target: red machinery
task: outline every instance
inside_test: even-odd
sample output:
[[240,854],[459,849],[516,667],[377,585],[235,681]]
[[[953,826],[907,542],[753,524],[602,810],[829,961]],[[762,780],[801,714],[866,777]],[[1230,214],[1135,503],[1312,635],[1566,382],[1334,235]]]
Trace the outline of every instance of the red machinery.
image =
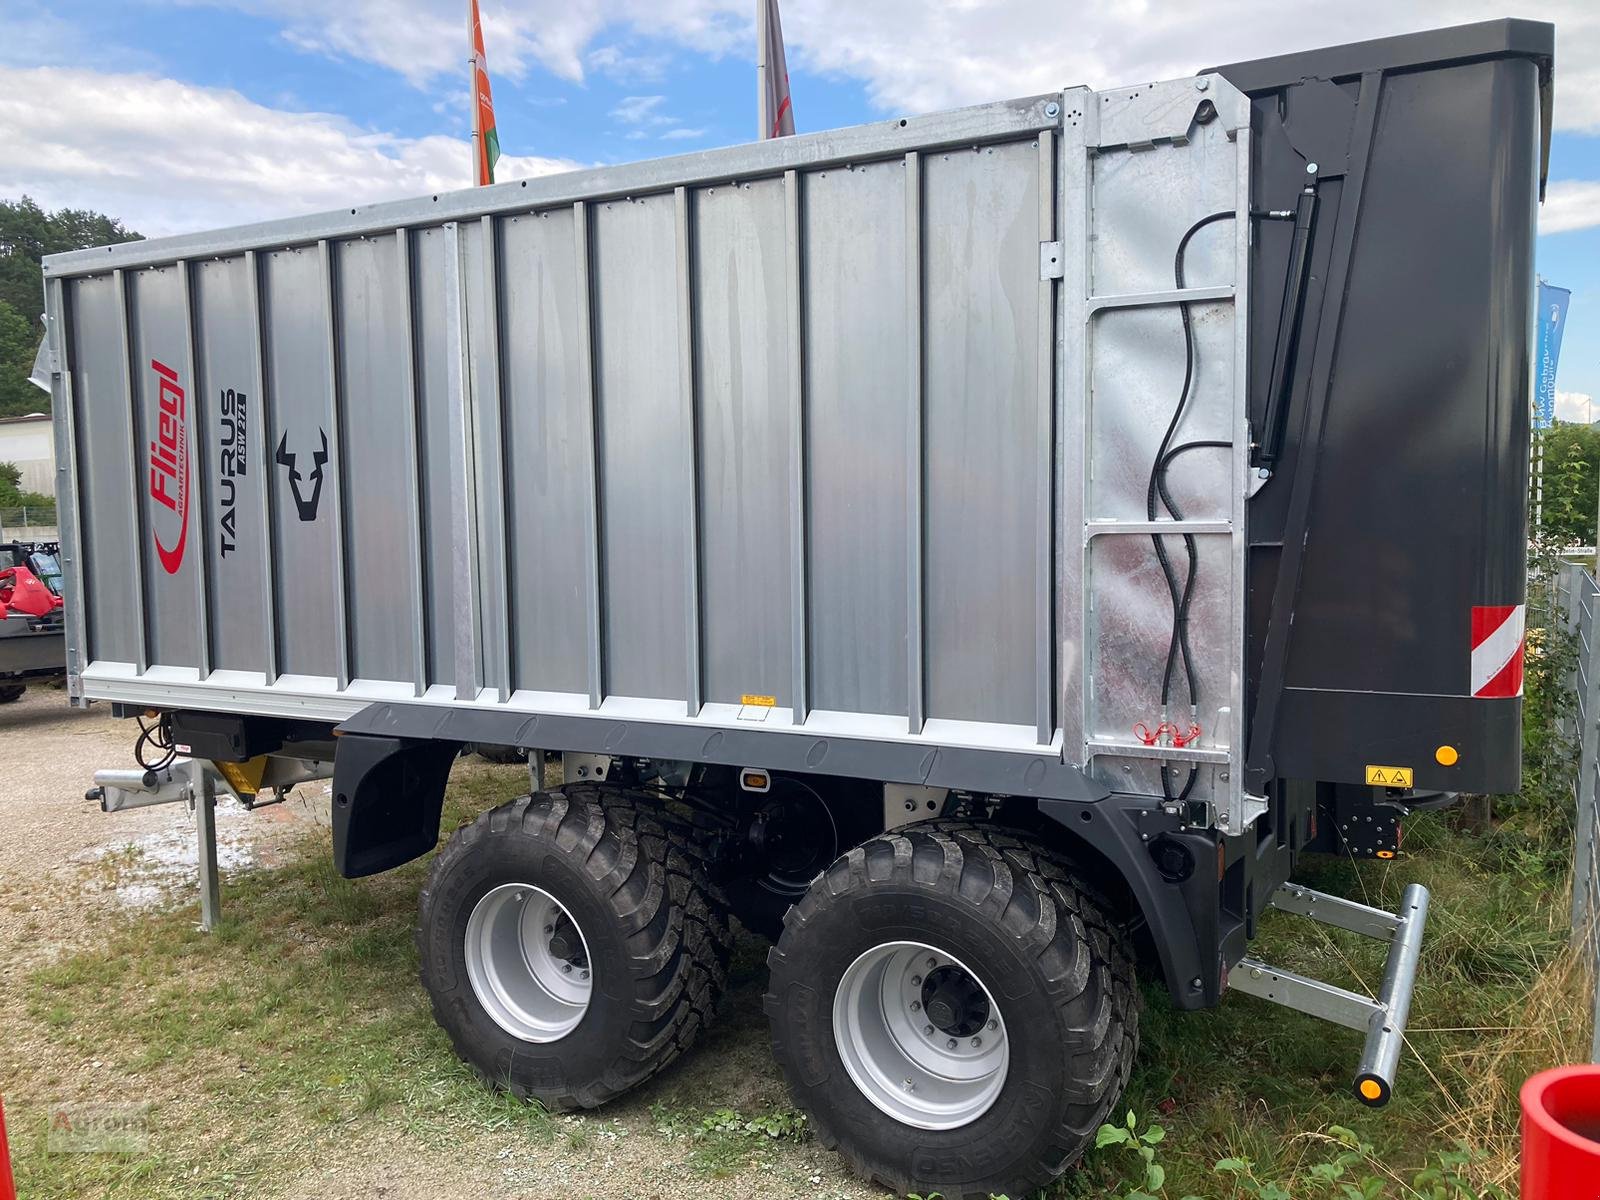
[[19,565],[0,570],[0,619],[4,619],[14,613],[32,617],[48,617],[62,609],[64,600],[43,583],[28,566]]
[[59,564],[58,545],[46,542],[0,542],[0,704],[14,702],[23,695],[29,680],[62,675],[65,665],[63,582]]

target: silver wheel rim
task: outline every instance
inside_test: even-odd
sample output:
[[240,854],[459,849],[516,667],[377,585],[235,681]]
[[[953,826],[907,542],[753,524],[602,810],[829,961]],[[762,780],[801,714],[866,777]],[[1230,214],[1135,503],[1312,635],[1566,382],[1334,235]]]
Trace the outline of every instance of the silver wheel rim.
[[845,972],[834,997],[833,1020],[835,1040],[847,1072],[866,1099],[899,1122],[922,1129],[943,1130],[969,1125],[992,1107],[1004,1083],[1010,1058],[1004,1018],[986,984],[954,956],[924,943],[902,941],[883,944],[860,955]]
[[527,884],[511,883],[493,888],[477,902],[468,920],[465,938],[465,962],[473,992],[490,1017],[506,1032],[525,1041],[545,1044],[569,1035],[587,1013],[592,993],[591,963],[586,940],[567,908],[543,889]]

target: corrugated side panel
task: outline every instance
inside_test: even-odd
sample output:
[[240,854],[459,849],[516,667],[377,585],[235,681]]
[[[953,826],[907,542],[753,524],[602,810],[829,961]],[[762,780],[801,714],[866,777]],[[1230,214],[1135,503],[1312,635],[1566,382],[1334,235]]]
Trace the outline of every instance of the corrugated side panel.
[[345,556],[350,609],[351,675],[376,680],[408,680],[413,674],[412,633],[415,606],[419,601],[420,553],[410,530],[409,436],[411,413],[409,346],[404,340],[406,284],[400,273],[400,250],[395,238],[344,241],[334,246],[339,357],[338,387],[342,416]]
[[129,428],[127,379],[129,366],[123,347],[118,285],[111,275],[72,280],[66,288],[74,318],[69,324],[79,442],[77,487],[83,547],[88,644],[85,659],[136,664],[143,656],[141,622],[142,604],[131,603],[130,592],[142,591],[139,555],[143,534],[134,482],[143,476]]
[[509,528],[509,576],[515,637],[513,679],[516,688],[583,694],[587,692],[585,558],[581,544],[588,473],[593,470],[585,440],[588,416],[587,373],[573,213],[566,209],[510,218],[502,223],[501,318],[503,327],[506,482]]
[[706,701],[736,704],[747,694],[770,696],[785,708],[795,705],[792,623],[795,574],[790,500],[792,475],[800,461],[791,437],[788,294],[799,282],[790,277],[786,247],[786,194],[783,180],[700,189],[695,195],[696,376],[698,408],[704,691]]
[[680,388],[677,238],[673,196],[661,195],[598,205],[593,210],[592,274],[595,292],[595,362],[599,471],[605,691],[612,695],[686,700],[688,693],[686,631],[687,562],[691,549],[685,517],[691,485],[691,449]]
[[805,179],[804,208],[807,438],[811,702],[817,709],[902,715],[908,711],[908,550],[912,536],[907,517],[908,441],[915,415],[908,377],[905,164],[896,161],[817,173]]
[[1050,317],[1039,309],[1039,151],[1027,142],[929,157],[924,169],[926,248],[926,615],[928,716],[1029,725],[1035,719],[1036,586],[1053,565],[1035,554],[1039,539],[1040,409],[1036,380],[1039,326]]
[[427,683],[446,683],[454,679],[455,661],[453,631],[455,622],[454,585],[450,564],[452,490],[449,466],[449,404],[447,376],[451,365],[446,333],[446,308],[456,302],[443,285],[446,238],[440,228],[419,229],[411,239],[414,270],[415,324],[418,401],[419,469],[421,477],[422,543],[416,550],[419,580],[426,602]]
[[196,322],[196,403],[208,413],[206,438],[199,448],[206,494],[212,499],[211,515],[197,523],[210,578],[209,605],[213,665],[220,669],[267,672],[269,659],[268,626],[272,614],[263,488],[273,467],[260,426],[265,412],[254,374],[253,303],[247,262],[242,256],[198,263],[192,272]]
[[271,471],[267,481],[274,520],[272,554],[277,582],[275,597],[279,672],[288,675],[331,677],[337,673],[341,650],[338,626],[345,616],[335,577],[337,532],[332,516],[332,477],[344,464],[332,461],[332,443],[337,434],[331,383],[333,374],[325,291],[319,252],[311,247],[269,252],[261,258]]

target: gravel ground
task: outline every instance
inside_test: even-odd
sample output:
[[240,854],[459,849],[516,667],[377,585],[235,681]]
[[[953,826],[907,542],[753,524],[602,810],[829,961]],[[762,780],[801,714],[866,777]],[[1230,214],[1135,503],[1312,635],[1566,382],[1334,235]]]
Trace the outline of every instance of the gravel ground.
[[[130,910],[196,895],[197,843],[192,815],[181,805],[165,805],[106,815],[86,795],[97,769],[133,767],[134,721],[112,719],[109,704],[72,710],[62,689],[48,684],[31,686],[20,700],[0,707],[0,911],[37,916],[19,924],[30,936],[15,939],[19,925],[9,919],[0,935],[0,987],[15,973],[92,934],[95,923],[105,918],[108,900]],[[218,805],[218,855],[223,874],[256,864],[271,865],[294,832],[326,811],[318,788],[302,787],[290,803],[251,814],[228,800]],[[95,869],[114,859],[120,868],[114,872]]]
[[[296,1144],[301,1132],[281,1125],[244,1133],[284,1152],[281,1195],[299,1200],[444,1200],[452,1198],[751,1196],[806,1196],[853,1200],[885,1195],[852,1180],[837,1157],[810,1143],[755,1144],[747,1160],[710,1179],[689,1164],[693,1140],[660,1135],[651,1105],[667,1103],[693,1114],[724,1105],[759,1111],[785,1103],[760,1008],[763,975],[755,971],[725,997],[719,1022],[691,1055],[646,1087],[594,1114],[558,1117],[558,1136],[535,1145],[501,1129],[464,1127],[447,1138],[411,1136],[403,1122],[353,1132],[333,1153],[305,1154]],[[159,907],[196,904],[196,841],[192,817],[178,804],[107,815],[83,797],[97,768],[131,766],[135,724],[111,718],[108,704],[73,711],[61,690],[47,684],[0,708],[0,1026],[16,1078],[0,1080],[0,1091],[41,1099],[61,1087],[126,1090],[143,1085],[118,1075],[114,1062],[77,1062],[52,1043],[50,1030],[31,1017],[22,998],[31,971],[73,949],[96,945],[109,921],[135,921]],[[229,800],[218,805],[219,856],[226,912],[229,876],[244,869],[271,868],[313,824],[327,824],[327,784],[305,784],[288,803],[251,814]],[[203,1138],[240,1136],[235,1114],[215,1112],[198,1081],[165,1081]],[[512,771],[463,763],[457,770]]]

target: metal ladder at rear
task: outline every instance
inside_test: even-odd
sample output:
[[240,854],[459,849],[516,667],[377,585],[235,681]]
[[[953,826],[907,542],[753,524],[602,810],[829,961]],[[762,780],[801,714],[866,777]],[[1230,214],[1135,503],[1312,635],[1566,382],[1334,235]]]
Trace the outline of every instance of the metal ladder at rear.
[[[1064,752],[1116,792],[1150,795],[1190,824],[1243,833],[1266,806],[1243,790],[1245,519],[1251,484],[1248,408],[1247,303],[1250,237],[1250,104],[1218,75],[1094,94],[1080,88],[1063,94],[1060,321],[1063,572],[1059,620]],[[1193,537],[1198,561],[1189,627],[1196,665],[1198,706],[1192,720],[1186,685],[1166,712],[1160,699],[1176,612],[1151,542],[1160,533],[1180,573],[1187,568],[1182,534]],[[1161,436],[1179,402],[1187,357],[1180,312],[1188,313],[1195,349],[1193,383],[1175,442],[1224,443],[1177,459],[1169,477],[1187,501],[1184,519],[1149,519],[1145,494]],[[1219,210],[1234,215],[1192,240],[1182,287],[1175,286],[1174,257],[1187,229]],[[1180,731],[1147,741],[1134,727],[1163,728],[1170,718]],[[1191,801],[1179,806],[1180,787],[1193,769]],[[1189,743],[1190,724],[1200,725],[1201,736]]]
[[1249,958],[1241,959],[1228,974],[1227,985],[1236,990],[1366,1033],[1364,1048],[1352,1086],[1356,1098],[1370,1107],[1382,1107],[1391,1097],[1417,975],[1430,895],[1421,884],[1407,885],[1396,914],[1291,884],[1281,887],[1270,902],[1273,907],[1362,935],[1391,942],[1377,997],[1369,997]]

